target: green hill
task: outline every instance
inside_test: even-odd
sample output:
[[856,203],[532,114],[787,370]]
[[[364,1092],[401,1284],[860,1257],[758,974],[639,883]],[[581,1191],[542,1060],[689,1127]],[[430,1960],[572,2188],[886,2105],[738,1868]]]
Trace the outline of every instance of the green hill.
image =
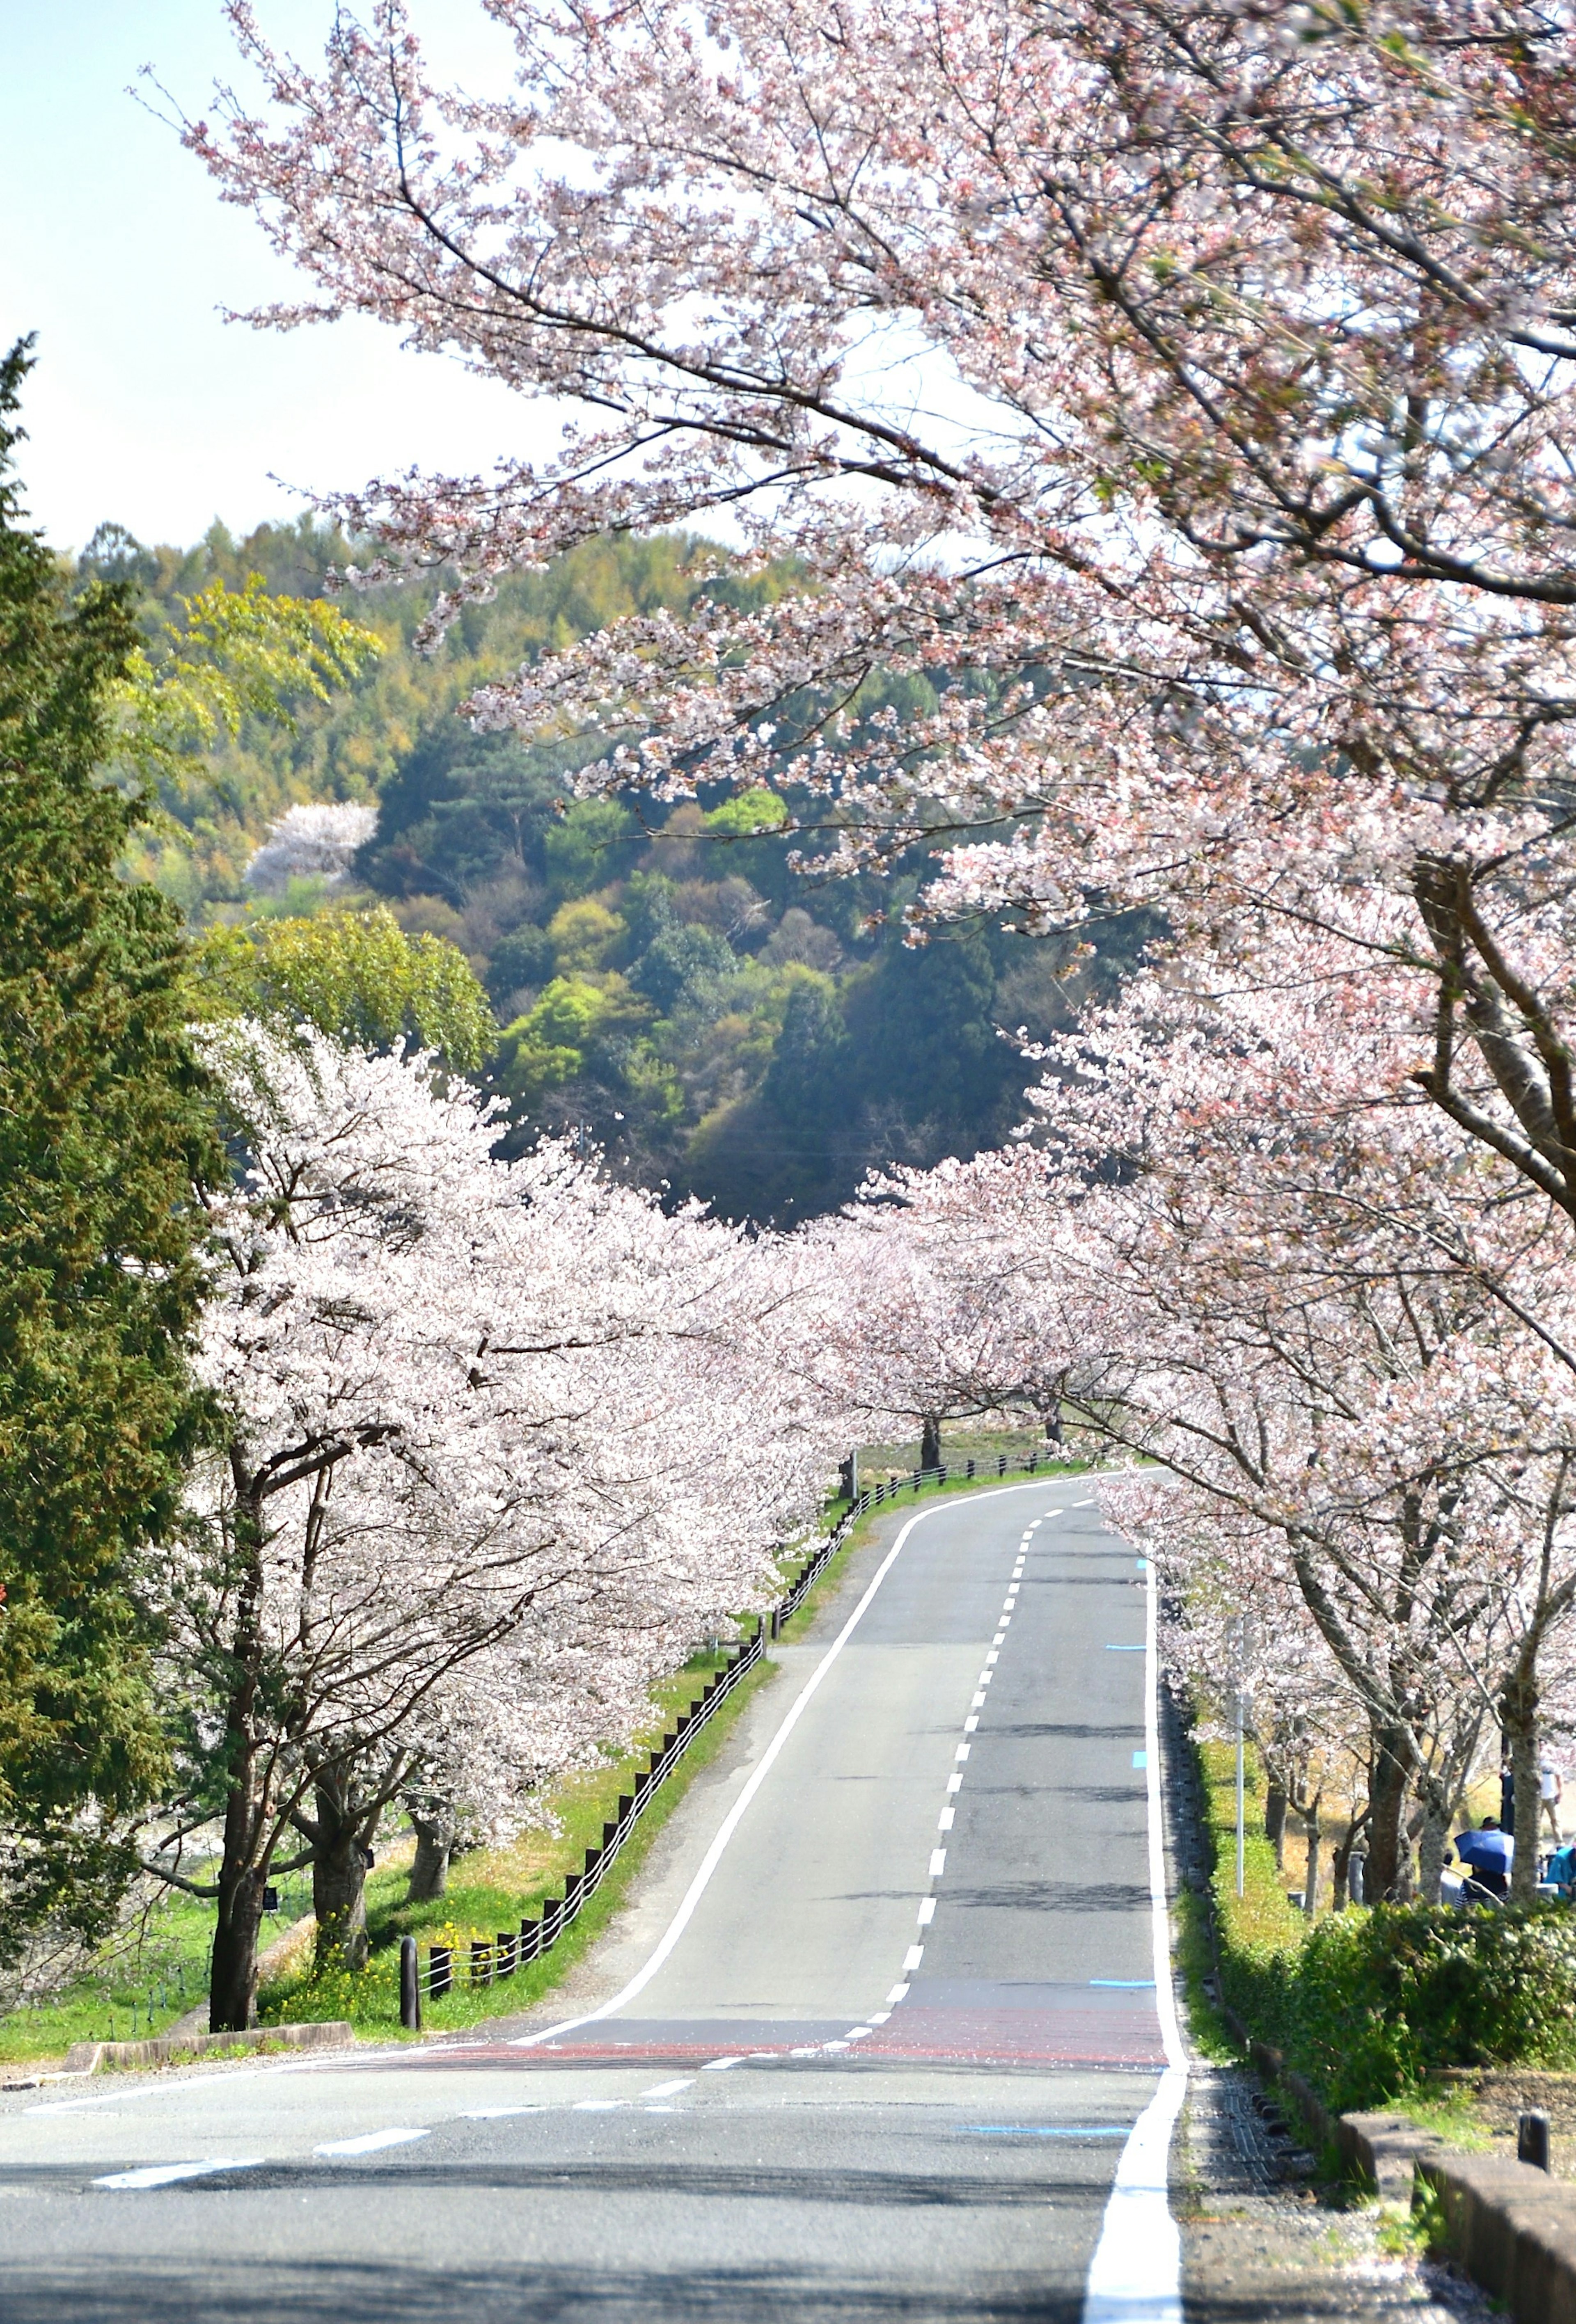
[[[324,910],[357,898],[385,900],[403,927],[451,939],[485,983],[505,1031],[489,1077],[512,1103],[511,1141],[524,1142],[541,1127],[578,1131],[640,1180],[709,1199],[725,1214],[786,1223],[847,1200],[868,1168],[898,1160],[923,1164],[1001,1142],[1020,1118],[1028,1068],[998,1028],[1043,1035],[1066,1019],[1070,989],[1054,946],[990,928],[956,931],[919,950],[902,945],[900,916],[930,869],[921,854],[894,880],[808,880],[791,870],[785,838],[746,827],[723,801],[670,807],[634,794],[620,803],[573,801],[564,778],[578,761],[576,744],[475,733],[454,713],[475,686],[630,612],[686,605],[694,591],[684,540],[592,543],[465,610],[431,658],[411,644],[437,584],[359,590],[340,602],[383,640],[382,657],[330,702],[301,705],[293,729],[251,725],[164,790],[167,821],[133,866],[173,894],[193,922]],[[81,561],[83,572],[134,573],[147,590],[151,615],[217,578],[311,597],[349,553],[344,540],[305,521],[293,528],[264,527],[238,544],[218,525],[192,549],[149,549],[103,527]],[[340,887],[298,879],[283,897],[253,897],[243,876],[256,846],[292,803],[355,801],[376,809],[377,825]],[[1118,973],[1140,932],[1120,924],[1075,985]]]

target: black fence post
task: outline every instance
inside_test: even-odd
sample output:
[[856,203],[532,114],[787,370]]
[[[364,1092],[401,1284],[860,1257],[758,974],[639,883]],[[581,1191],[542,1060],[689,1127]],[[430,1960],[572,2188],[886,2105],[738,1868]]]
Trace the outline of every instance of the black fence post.
[[422,2031],[422,2015],[417,1940],[408,1935],[402,1938],[400,1954],[400,2020],[403,2030]]
[[499,1978],[512,1978],[516,1967],[516,1952],[517,1940],[514,1932],[496,1932],[495,1943],[496,1973]]
[[523,1918],[519,1928],[517,1958],[523,1965],[537,1957],[541,1941],[541,1925],[539,1922]]
[[430,1992],[434,1998],[447,1994],[452,1989],[452,1950],[447,1946],[433,1945],[431,1950],[431,1968]]
[[470,1982],[473,1987],[492,1984],[492,1955],[490,1943],[487,1941],[474,1938],[470,1947]]
[[1547,2112],[1537,2110],[1519,2112],[1517,2130],[1517,2161],[1546,2172],[1551,2171],[1550,2117]]

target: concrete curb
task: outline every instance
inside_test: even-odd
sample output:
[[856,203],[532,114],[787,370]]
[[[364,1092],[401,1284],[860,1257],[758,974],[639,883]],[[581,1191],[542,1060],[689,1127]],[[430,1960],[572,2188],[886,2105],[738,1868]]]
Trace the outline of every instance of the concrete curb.
[[75,2077],[101,2071],[156,2065],[214,2053],[269,2048],[304,2050],[348,2046],[355,2039],[353,2025],[346,2020],[256,2027],[244,2032],[204,2033],[165,2035],[135,2042],[76,2043],[68,2053],[64,2072]]
[[1416,2183],[1435,2194],[1442,2210],[1450,2248],[1476,2282],[1504,2305],[1516,2324],[1576,2324],[1576,2193],[1528,2164],[1468,2154],[1437,2145],[1415,2160]]
[[1336,2150],[1348,2172],[1386,2200],[1416,2208],[1420,2199],[1432,2195],[1441,2208],[1449,2248],[1475,2282],[1503,2304],[1516,2324],[1576,2324],[1576,2190],[1527,2164],[1456,2150],[1402,2114],[1377,2112],[1333,2116],[1301,2074],[1286,2066],[1282,2052],[1251,2037],[1228,2006],[1221,2013],[1261,2078],[1279,2087],[1296,2104],[1315,2140]]

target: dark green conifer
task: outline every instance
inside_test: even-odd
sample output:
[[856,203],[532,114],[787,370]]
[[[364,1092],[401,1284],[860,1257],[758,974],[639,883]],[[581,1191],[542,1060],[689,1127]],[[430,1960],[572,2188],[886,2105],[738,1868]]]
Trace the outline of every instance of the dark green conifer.
[[118,876],[127,836],[147,810],[105,780],[118,680],[135,639],[126,583],[94,583],[71,597],[55,558],[25,521],[13,465],[19,392],[32,360],[24,340],[0,362],[0,1945],[13,1941],[39,1910],[65,1910],[88,1927],[111,1901],[115,1852],[104,1834],[158,1782],[162,1753],[146,1679],[149,1643],[138,1609],[138,1563],[174,1519],[184,1454],[200,1421],[187,1353],[200,1286],[190,1186],[217,1158],[211,1102],[185,1032],[184,948],[176,911],[153,888]]

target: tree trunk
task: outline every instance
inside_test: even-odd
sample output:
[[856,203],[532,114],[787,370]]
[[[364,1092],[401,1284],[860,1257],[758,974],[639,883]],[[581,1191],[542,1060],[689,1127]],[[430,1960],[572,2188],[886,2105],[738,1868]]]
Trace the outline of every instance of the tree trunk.
[[1320,1849],[1321,1841],[1321,1797],[1317,1796],[1303,1812],[1306,1838],[1306,1868],[1303,1911],[1310,1922],[1316,1916],[1319,1898]]
[[927,1415],[922,1418],[920,1464],[921,1470],[933,1470],[940,1467],[941,1461],[941,1423],[937,1416]]
[[1367,1858],[1366,1901],[1370,1904],[1398,1899],[1404,1885],[1410,1886],[1402,1831],[1409,1771],[1395,1730],[1377,1727],[1373,1733],[1373,1767],[1370,1784],[1368,1840]]
[[1418,1893],[1420,1902],[1436,1906],[1441,1902],[1441,1888],[1449,1830],[1449,1820],[1440,1803],[1425,1802],[1419,1844]]
[[416,1834],[416,1850],[410,1875],[407,1903],[413,1904],[440,1900],[446,1895],[448,1872],[455,1840],[453,1820],[440,1811],[411,1811],[411,1821]]
[[218,1916],[211,1963],[209,1995],[209,2031],[216,2033],[247,2031],[256,2024],[255,2004],[258,1978],[258,1941],[263,1916],[266,1866],[247,1867],[230,1877],[221,1869]]
[[332,1963],[357,1970],[366,1964],[367,1952],[364,1886],[367,1862],[362,1834],[362,1816],[357,1812],[349,1789],[338,1775],[322,1778],[314,1788],[318,1837],[313,1861],[313,1904],[317,1923],[316,1961],[320,1969]]
[[1516,1840],[1509,1885],[1512,1899],[1529,1903],[1535,1895],[1537,1877],[1539,1797],[1538,1748],[1539,1692],[1532,1646],[1524,1651],[1501,1695],[1500,1714],[1512,1768]]
[[1265,1815],[1265,1833],[1275,1848],[1277,1869],[1284,1869],[1284,1831],[1287,1809],[1287,1795],[1284,1784],[1272,1776],[1266,1776],[1266,1788]]

